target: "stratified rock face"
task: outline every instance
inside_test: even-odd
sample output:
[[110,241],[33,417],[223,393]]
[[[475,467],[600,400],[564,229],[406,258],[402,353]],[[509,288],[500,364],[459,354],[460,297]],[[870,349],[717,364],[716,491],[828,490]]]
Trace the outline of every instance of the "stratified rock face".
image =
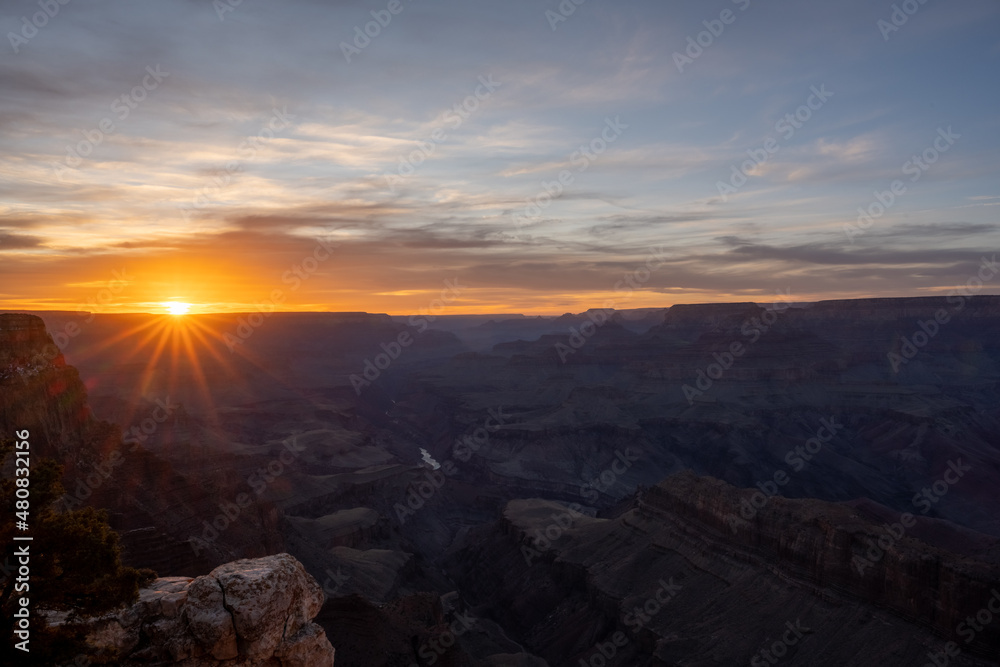
[[87,639],[108,659],[122,665],[178,664],[191,666],[330,667],[334,665],[334,650],[321,627],[312,622],[323,604],[324,596],[317,582],[296,559],[287,553],[257,559],[236,561],[220,566],[207,575],[192,579],[181,577],[160,578],[140,592],[140,600],[130,608],[97,622]]
[[766,561],[792,576],[825,589],[844,592],[930,629],[988,656],[1000,645],[1000,631],[987,627],[968,643],[957,629],[995,596],[1000,582],[1000,566],[971,557],[965,557],[921,542],[908,534],[915,523],[877,526],[848,505],[809,499],[770,498],[762,508],[752,504],[764,494],[734,488],[721,481],[684,471],[649,489],[638,502],[638,516],[684,523],[690,531],[696,523],[725,535],[727,526],[732,533],[731,541],[762,555]]
[[[612,667],[662,667],[666,665],[770,665],[763,652],[783,638],[784,664],[839,667],[843,665],[924,664],[950,641],[962,651],[962,665],[996,664],[1000,630],[983,622],[974,633],[970,624],[1000,599],[1000,567],[973,556],[960,556],[924,543],[867,519],[855,506],[812,499],[787,499],[682,472],[645,491],[604,519],[591,516],[582,507],[539,499],[519,499],[509,502],[496,526],[473,533],[452,559],[450,573],[478,614],[502,624],[514,640],[555,667],[602,664]],[[982,534],[980,546],[995,539]]]

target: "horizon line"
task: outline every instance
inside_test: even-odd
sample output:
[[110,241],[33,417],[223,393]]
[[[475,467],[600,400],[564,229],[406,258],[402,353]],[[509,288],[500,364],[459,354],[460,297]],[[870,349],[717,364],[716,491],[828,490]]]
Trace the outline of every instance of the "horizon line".
[[[608,310],[614,312],[624,312],[668,310],[676,306],[696,306],[748,304],[767,305],[768,301],[741,300],[737,301],[711,301],[691,303],[677,303],[661,306],[642,306],[633,308],[593,307],[578,311],[550,312],[546,314],[521,311],[494,311],[443,313],[420,312],[406,311],[392,313],[388,312],[345,310],[270,310],[265,314],[325,314],[382,315],[390,317],[421,317],[450,318],[500,316],[518,316],[528,318],[556,318],[568,315],[578,315],[597,310]],[[166,312],[156,312],[148,310],[121,310],[107,311],[49,308],[0,308],[0,314],[27,313],[107,315],[138,315],[180,317],[240,315],[262,313],[261,309],[243,310],[219,310],[190,312],[179,316]],[[786,301],[791,307],[802,307],[827,302],[850,301],[940,299],[960,296],[965,299],[1000,297],[1000,294],[962,294],[954,291],[948,294],[912,296],[874,296],[795,301]]]

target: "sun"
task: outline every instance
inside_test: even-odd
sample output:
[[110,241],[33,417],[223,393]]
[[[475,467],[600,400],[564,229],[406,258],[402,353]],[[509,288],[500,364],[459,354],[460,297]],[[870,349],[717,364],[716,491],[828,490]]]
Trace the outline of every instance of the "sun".
[[179,302],[167,302],[163,304],[171,315],[179,316],[187,314],[191,308],[191,304]]

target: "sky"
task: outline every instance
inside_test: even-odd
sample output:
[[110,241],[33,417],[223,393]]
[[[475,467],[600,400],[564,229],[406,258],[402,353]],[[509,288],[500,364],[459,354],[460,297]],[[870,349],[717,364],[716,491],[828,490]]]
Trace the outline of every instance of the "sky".
[[1000,7],[995,0],[810,2],[777,0],[652,1],[564,0],[485,2],[266,0],[7,0],[0,10],[0,309],[164,312],[166,302],[190,303],[192,313],[264,309],[412,313],[444,303],[449,313],[561,314],[596,307],[665,307],[677,303],[796,300],[947,294],[957,289],[998,294],[996,274],[981,287],[969,282],[1000,247],[1000,85]]

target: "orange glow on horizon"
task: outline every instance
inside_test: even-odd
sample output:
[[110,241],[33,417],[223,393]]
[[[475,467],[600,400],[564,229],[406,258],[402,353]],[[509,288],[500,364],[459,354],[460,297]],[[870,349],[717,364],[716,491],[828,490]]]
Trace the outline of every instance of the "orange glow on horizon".
[[[451,304],[439,301],[440,290],[417,291],[409,295],[344,295],[328,302],[310,301],[275,303],[265,298],[253,299],[178,301],[142,301],[102,305],[94,309],[70,300],[56,299],[44,301],[0,301],[0,311],[49,311],[90,312],[101,314],[168,314],[177,319],[194,316],[263,312],[362,312],[395,316],[426,315],[445,316],[468,315],[497,315],[554,316],[610,307],[616,310],[645,309],[665,309],[677,304],[755,302],[768,305],[778,298],[773,294],[712,294],[681,292],[672,293],[637,291],[628,296],[613,292],[598,292],[574,294],[531,293],[526,290],[507,290],[492,288],[481,290],[469,289]],[[798,302],[876,297],[880,294],[792,294],[792,300]]]
[[[573,294],[531,294],[517,293],[501,296],[504,290],[490,289],[483,296],[474,295],[471,289],[453,303],[434,302],[439,292],[430,291],[405,297],[393,296],[344,297],[328,303],[307,302],[275,304],[267,299],[243,301],[207,300],[202,302],[146,301],[106,305],[90,309],[78,302],[53,299],[45,302],[29,301],[0,301],[0,311],[60,311],[103,314],[164,314],[178,320],[200,315],[223,315],[259,312],[289,313],[304,312],[360,312],[398,316],[424,315],[445,316],[472,315],[513,315],[557,317],[566,313],[581,313],[591,309],[612,308],[616,310],[647,309],[665,309],[676,304],[755,302],[768,305],[777,299],[773,294],[721,294],[636,292],[627,298],[613,292]],[[867,298],[884,295],[870,294],[820,295],[793,295],[793,301],[806,302],[825,300]]]

